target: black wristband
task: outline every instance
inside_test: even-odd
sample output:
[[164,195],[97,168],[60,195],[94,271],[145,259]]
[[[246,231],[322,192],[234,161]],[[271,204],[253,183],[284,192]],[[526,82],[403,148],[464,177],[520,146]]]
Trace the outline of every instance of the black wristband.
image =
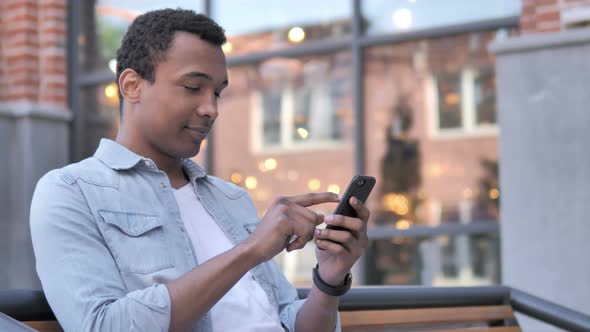
[[319,274],[319,265],[316,264],[316,266],[313,270],[313,280],[314,284],[319,290],[328,295],[333,296],[342,296],[350,290],[352,283],[352,276],[350,272],[346,275],[343,284],[336,286],[330,285],[324,282],[321,278]]

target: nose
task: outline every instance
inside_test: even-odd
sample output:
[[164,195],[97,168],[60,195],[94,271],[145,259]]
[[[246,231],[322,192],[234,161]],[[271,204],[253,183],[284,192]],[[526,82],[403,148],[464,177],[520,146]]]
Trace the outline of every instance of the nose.
[[197,114],[200,116],[205,117],[209,117],[211,121],[215,120],[216,119],[218,115],[217,106],[217,99],[214,94],[213,97],[209,98],[204,98],[203,102],[197,107]]

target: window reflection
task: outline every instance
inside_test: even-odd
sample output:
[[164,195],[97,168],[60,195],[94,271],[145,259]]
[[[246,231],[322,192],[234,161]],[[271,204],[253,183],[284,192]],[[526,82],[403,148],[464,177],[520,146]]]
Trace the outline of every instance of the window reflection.
[[[350,52],[342,52],[333,54],[290,58],[276,58],[260,63],[231,67],[229,71],[230,85],[222,95],[219,104],[219,115],[215,125],[214,174],[246,189],[252,198],[258,212],[261,217],[278,197],[300,195],[305,193],[329,191],[338,193],[345,188],[354,173],[352,94],[350,79]],[[311,284],[311,271],[316,261],[313,243],[309,243],[304,250],[281,255],[276,258],[289,280],[299,286]],[[328,215],[334,211],[335,203],[311,207],[314,211]]]
[[[405,230],[417,226],[438,226],[444,224],[467,224],[479,222],[496,222],[499,216],[497,169],[498,150],[496,134],[483,130],[495,125],[494,58],[486,50],[487,44],[496,38],[496,31],[484,31],[368,48],[365,52],[365,103],[367,127],[367,173],[378,174],[378,191],[369,201],[375,224]],[[374,243],[370,255],[368,276],[374,283],[450,285],[454,283],[470,284],[497,283],[498,252],[492,240],[454,236],[429,241],[413,238],[379,240]]]
[[81,2],[80,8],[81,12],[81,34],[78,39],[79,45],[79,60],[81,67],[86,71],[109,71],[115,72],[116,65],[115,60],[117,50],[128,27],[136,16],[151,10],[167,8],[178,8],[192,9],[198,12],[203,10],[202,0],[180,0],[170,1],[158,0],[150,1],[128,0],[86,0]]
[[366,33],[371,34],[380,34],[390,32],[398,32],[471,22],[510,16],[516,16],[520,14],[520,0],[505,0],[487,1],[484,6],[480,1],[460,0],[447,0],[443,1],[435,0],[363,0],[361,3],[363,16],[367,22]]
[[437,112],[438,116],[438,129],[461,128],[463,123],[462,114],[462,75],[457,74],[447,74],[440,75],[435,78],[435,82],[437,89],[437,104],[438,108]]
[[259,127],[260,132],[253,133],[261,136],[261,146],[257,149],[262,150],[269,148],[289,149],[298,145],[336,143],[350,139],[353,128],[352,119],[352,111],[349,98],[351,91],[349,64],[350,59],[346,53],[331,56],[313,57],[297,59],[272,59],[261,64],[259,68],[260,78],[263,83],[258,92],[260,101],[258,107],[261,114]]
[[211,2],[212,8],[212,17],[221,23],[226,30],[229,42],[224,49],[227,54],[241,54],[256,51],[265,51],[273,49],[291,47],[303,43],[347,37],[351,34],[352,11],[350,6],[351,2],[338,0],[318,1],[303,0],[295,1],[256,0],[250,1],[216,0]]
[[439,236],[427,239],[411,238],[398,238],[391,240],[378,240],[372,241],[368,257],[368,284],[384,285],[420,285],[435,286],[484,285],[496,284],[500,282],[499,239],[496,234],[484,234],[482,235],[471,235]]

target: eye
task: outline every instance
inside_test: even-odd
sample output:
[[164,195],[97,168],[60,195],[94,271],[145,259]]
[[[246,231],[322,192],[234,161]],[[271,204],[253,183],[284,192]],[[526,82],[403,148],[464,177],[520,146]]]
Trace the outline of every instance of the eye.
[[220,94],[222,93],[219,92],[215,92],[214,94],[216,98],[216,99],[220,99],[221,98]]
[[200,87],[196,87],[184,86],[185,89],[190,92],[199,92],[201,88]]

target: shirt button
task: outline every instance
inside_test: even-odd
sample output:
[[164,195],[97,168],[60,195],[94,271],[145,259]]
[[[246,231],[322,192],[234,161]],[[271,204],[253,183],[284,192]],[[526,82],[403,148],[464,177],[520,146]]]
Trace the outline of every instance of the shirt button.
[[161,184],[160,182],[161,188],[165,189],[166,188],[166,184],[165,184],[162,182]]
[[208,314],[205,314],[204,318],[207,319],[208,319]]
[[151,166],[150,162],[146,160],[145,162],[144,160],[144,165],[147,167],[151,167]]

